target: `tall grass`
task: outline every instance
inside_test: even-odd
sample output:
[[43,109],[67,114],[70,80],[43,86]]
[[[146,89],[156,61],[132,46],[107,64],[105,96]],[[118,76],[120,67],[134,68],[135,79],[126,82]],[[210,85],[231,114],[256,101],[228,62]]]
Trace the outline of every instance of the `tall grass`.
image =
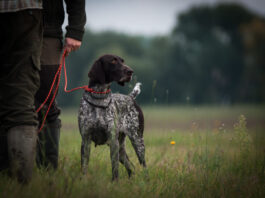
[[[124,166],[120,166],[120,178],[118,182],[111,182],[111,167],[109,150],[107,146],[92,147],[88,175],[82,175],[80,169],[80,145],[81,139],[77,128],[69,125],[61,133],[60,158],[58,171],[35,170],[32,182],[26,186],[21,186],[14,180],[2,174],[0,181],[0,197],[47,197],[51,198],[56,197],[123,197],[213,197],[265,197],[265,147],[264,143],[265,137],[264,128],[247,128],[248,117],[238,116],[232,128],[221,124],[217,126],[207,127],[203,129],[193,126],[193,118],[190,119],[191,127],[184,129],[173,128],[169,129],[167,127],[158,129],[147,127],[145,133],[146,156],[148,172],[144,171],[140,166],[129,140],[126,145],[128,156],[136,167],[136,174],[129,180]],[[157,112],[153,109],[148,109],[144,111],[147,117],[147,122],[152,123],[153,116],[158,118],[157,114],[148,114],[148,111]],[[74,124],[75,116],[69,114],[62,118]],[[179,117],[178,108],[175,108],[175,115],[173,108],[170,118],[174,120],[171,116]],[[159,111],[161,118],[169,112]],[[169,144],[172,140],[176,141],[175,145]],[[231,113],[223,115],[231,118]],[[200,112],[210,111],[202,108]],[[212,115],[217,110],[213,109]]]

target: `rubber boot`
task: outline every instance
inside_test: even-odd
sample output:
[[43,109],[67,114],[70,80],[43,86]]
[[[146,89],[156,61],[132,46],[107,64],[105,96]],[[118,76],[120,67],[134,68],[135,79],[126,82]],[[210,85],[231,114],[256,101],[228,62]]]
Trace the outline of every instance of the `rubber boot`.
[[43,167],[48,169],[51,167],[55,170],[56,170],[58,166],[59,148],[60,130],[61,126],[61,122],[58,118],[57,120],[51,123],[47,123],[47,124],[39,134],[38,139],[37,157],[36,159],[38,167]]
[[36,148],[37,134],[37,127],[33,126],[23,125],[15,127],[14,127],[10,129],[9,130],[7,134],[8,152],[10,164],[10,172],[12,176],[16,176],[19,182],[22,183],[27,183],[31,180],[32,176],[33,169],[35,161]]

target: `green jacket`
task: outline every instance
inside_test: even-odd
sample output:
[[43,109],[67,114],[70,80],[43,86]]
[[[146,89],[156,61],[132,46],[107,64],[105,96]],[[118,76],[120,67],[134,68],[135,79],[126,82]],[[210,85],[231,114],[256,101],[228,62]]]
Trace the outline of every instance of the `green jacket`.
[[[63,36],[62,25],[64,21],[65,16],[64,11],[63,0],[45,0],[43,1],[44,21],[44,37],[53,37],[62,39]],[[66,27],[66,35],[64,36],[76,39],[81,41],[83,37],[84,31],[84,26],[86,22],[85,4],[85,0],[64,0],[64,1],[66,5],[66,11],[68,15],[68,24]]]
[[27,9],[42,9],[42,0],[0,0],[0,13],[16,12],[19,11]]

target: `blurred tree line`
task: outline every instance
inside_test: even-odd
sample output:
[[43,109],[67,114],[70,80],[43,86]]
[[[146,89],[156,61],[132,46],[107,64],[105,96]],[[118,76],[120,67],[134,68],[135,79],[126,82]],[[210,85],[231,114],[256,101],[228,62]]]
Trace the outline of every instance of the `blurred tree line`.
[[[132,36],[114,32],[110,32],[94,33],[87,30],[84,37],[83,44],[79,51],[74,53],[66,60],[68,77],[69,88],[83,85],[88,83],[88,79],[87,74],[92,63],[100,56],[106,53],[116,54],[124,58],[127,64],[134,69],[134,78],[129,86],[121,87],[114,83],[112,88],[114,92],[128,93],[137,81],[143,82],[142,91],[137,100],[141,103],[149,104],[157,103],[161,104],[188,103],[194,104],[215,103],[229,104],[238,103],[261,103],[265,101],[265,93],[264,89],[265,81],[265,19],[255,14],[238,4],[220,4],[213,7],[208,5],[194,7],[178,16],[175,27],[169,35],[152,37]],[[77,91],[70,94],[66,94],[61,91],[59,95],[59,103],[64,106],[78,105],[83,91]]]

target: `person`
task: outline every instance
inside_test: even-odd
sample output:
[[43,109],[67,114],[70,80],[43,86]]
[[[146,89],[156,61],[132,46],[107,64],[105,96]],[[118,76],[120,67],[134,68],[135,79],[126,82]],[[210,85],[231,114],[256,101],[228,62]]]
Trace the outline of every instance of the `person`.
[[[47,97],[55,75],[58,69],[63,51],[66,51],[66,55],[68,55],[73,51],[77,50],[81,45],[82,38],[84,33],[84,26],[86,22],[85,5],[85,0],[64,0],[66,6],[66,10],[68,14],[68,24],[66,27],[66,33],[64,43],[64,47],[62,43],[63,34],[62,27],[64,20],[64,11],[63,0],[48,0],[44,1],[43,0],[44,28],[43,44],[41,57],[40,88],[35,97],[36,107],[39,107]],[[37,157],[36,159],[38,167],[50,168],[57,169],[58,165],[59,141],[60,135],[61,121],[59,118],[60,110],[55,100],[51,105],[51,107],[47,116],[46,122],[42,130],[38,136],[37,153]],[[53,87],[52,93],[45,106],[38,114],[40,124],[42,123],[49,104],[54,93],[56,85]]]
[[2,173],[6,170],[10,175],[16,177],[20,183],[27,183],[31,180],[35,160],[37,133],[37,128],[38,122],[34,104],[34,97],[39,87],[40,83],[39,73],[40,67],[40,57],[42,42],[42,0],[19,0],[15,1],[7,0],[0,0],[0,36],[1,40],[0,51],[0,169]]

